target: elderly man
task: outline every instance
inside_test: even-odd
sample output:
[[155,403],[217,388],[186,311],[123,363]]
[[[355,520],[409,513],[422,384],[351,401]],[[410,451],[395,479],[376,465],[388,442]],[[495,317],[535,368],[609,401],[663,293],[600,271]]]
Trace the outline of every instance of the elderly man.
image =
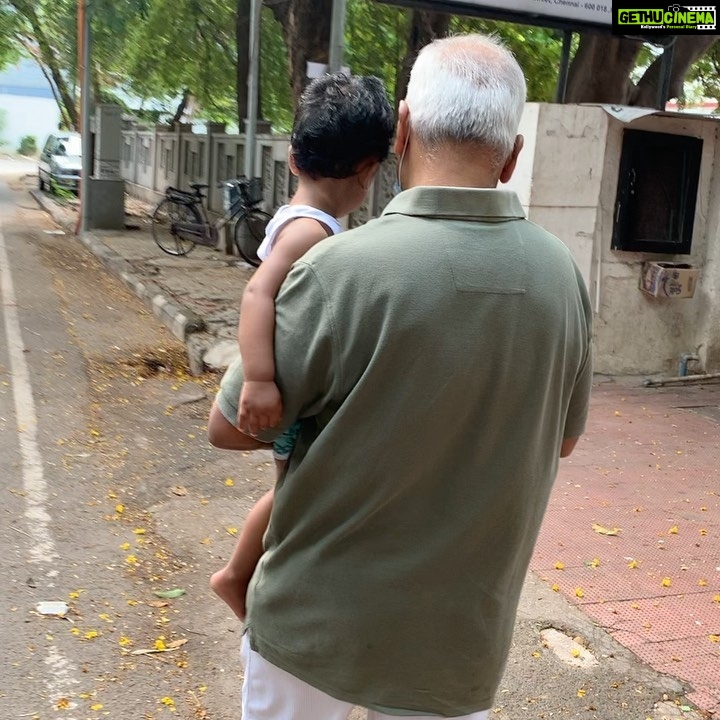
[[[591,312],[584,284],[564,244],[526,219],[515,194],[495,187],[511,178],[523,142],[517,131],[525,99],[525,80],[514,58],[495,40],[474,34],[435,41],[421,52],[413,68],[405,101],[400,104],[396,142],[402,191],[376,220],[318,245],[296,264],[277,297],[275,354],[286,425],[300,417],[302,429],[287,471],[270,499],[248,522],[263,526],[270,512],[262,557],[250,582],[245,639],[244,720],[341,720],[355,704],[369,708],[369,718],[395,716],[487,718],[507,659],[519,595],[559,462],[571,452],[584,429],[591,383]],[[220,448],[251,449],[271,440],[282,427],[251,438],[232,427],[240,368],[227,375],[210,417],[209,439]]]

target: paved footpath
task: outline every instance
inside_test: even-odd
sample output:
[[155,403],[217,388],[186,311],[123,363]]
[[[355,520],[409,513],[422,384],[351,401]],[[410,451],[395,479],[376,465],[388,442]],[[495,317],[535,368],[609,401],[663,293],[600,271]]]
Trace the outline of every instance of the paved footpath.
[[[543,583],[578,609],[649,667],[685,684],[687,699],[709,717],[720,716],[720,383],[656,389],[642,387],[642,379],[599,380],[594,394],[588,430],[572,457],[563,461],[531,567]],[[82,241],[185,341],[196,364],[208,363],[208,350],[213,350],[217,368],[233,353],[238,301],[251,269],[235,259],[199,246],[187,257],[176,258],[164,255],[153,242],[145,220],[141,219],[138,230],[87,234]],[[75,225],[76,210],[60,207],[36,191],[36,199],[68,230]],[[689,717],[690,707],[661,717]],[[634,713],[606,717],[634,718]]]
[[531,566],[535,572],[582,609],[596,623],[653,668],[688,682],[694,689],[687,697],[705,711],[720,712],[720,384],[657,389],[640,387],[635,383],[600,382],[595,390],[587,433],[570,459],[563,462]]

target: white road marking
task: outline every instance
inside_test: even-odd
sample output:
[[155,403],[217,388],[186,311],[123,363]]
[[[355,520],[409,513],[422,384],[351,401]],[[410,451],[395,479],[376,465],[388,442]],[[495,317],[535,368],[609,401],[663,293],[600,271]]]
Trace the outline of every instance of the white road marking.
[[[32,544],[29,550],[30,562],[47,565],[45,576],[52,581],[47,585],[54,588],[53,578],[57,577],[59,571],[52,566],[58,557],[50,526],[51,518],[47,510],[47,484],[45,479],[42,457],[38,442],[38,426],[29,369],[24,356],[24,347],[18,315],[16,298],[4,236],[0,225],[0,296],[3,306],[3,313],[12,380],[12,385],[18,430],[19,445],[22,461],[23,488],[25,493],[25,515]],[[49,646],[45,663],[49,670],[46,680],[50,702],[55,706],[60,699],[65,697],[73,686],[79,684],[76,666],[61,654],[57,647]],[[70,716],[64,714],[65,720],[75,720]]]
[[51,519],[46,509],[47,497],[47,486],[44,475],[42,459],[37,439],[38,426],[29,371],[24,355],[24,348],[18,316],[16,299],[4,237],[0,225],[0,285],[7,342],[18,431],[18,437],[23,466],[23,488],[25,492],[25,515],[30,533],[34,541],[30,551],[30,561],[37,563],[52,563],[58,557],[49,527]]

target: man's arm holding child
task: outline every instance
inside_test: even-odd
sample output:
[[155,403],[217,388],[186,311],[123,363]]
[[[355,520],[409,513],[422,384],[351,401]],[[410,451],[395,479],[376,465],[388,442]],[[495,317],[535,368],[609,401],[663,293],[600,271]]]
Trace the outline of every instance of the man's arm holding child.
[[297,218],[289,223],[280,233],[268,258],[258,269],[248,284],[242,298],[238,335],[245,380],[238,406],[237,424],[242,431],[252,435],[279,424],[282,414],[282,402],[275,380],[274,343],[275,315],[275,298],[292,265],[313,246],[328,236],[323,226],[311,218]]

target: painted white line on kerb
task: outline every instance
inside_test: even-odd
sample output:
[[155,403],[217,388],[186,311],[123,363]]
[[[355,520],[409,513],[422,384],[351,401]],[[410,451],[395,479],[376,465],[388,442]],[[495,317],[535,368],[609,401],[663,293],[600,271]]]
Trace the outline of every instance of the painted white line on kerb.
[[[25,494],[25,514],[32,544],[29,550],[31,562],[49,565],[45,575],[49,578],[56,578],[59,572],[51,565],[58,557],[50,528],[51,519],[46,507],[47,499],[47,486],[44,475],[43,464],[37,438],[38,428],[29,370],[24,355],[24,346],[18,316],[16,299],[3,232],[0,223],[0,290],[10,366],[22,464],[23,486]],[[78,684],[76,667],[72,661],[64,657],[56,646],[50,645],[46,651],[45,664],[49,671],[46,680],[50,703],[55,706],[60,699],[70,695],[73,687]],[[67,720],[74,720],[73,715],[67,715],[65,710],[63,717]],[[70,701],[68,709],[72,711],[76,704]]]
[[51,519],[46,509],[47,497],[47,487],[44,475],[42,459],[37,441],[38,427],[28,366],[24,356],[24,345],[21,333],[13,284],[4,236],[0,224],[0,286],[11,373],[18,432],[19,445],[22,459],[23,488],[25,493],[25,514],[33,543],[29,550],[31,562],[52,563],[58,557],[49,527]]

